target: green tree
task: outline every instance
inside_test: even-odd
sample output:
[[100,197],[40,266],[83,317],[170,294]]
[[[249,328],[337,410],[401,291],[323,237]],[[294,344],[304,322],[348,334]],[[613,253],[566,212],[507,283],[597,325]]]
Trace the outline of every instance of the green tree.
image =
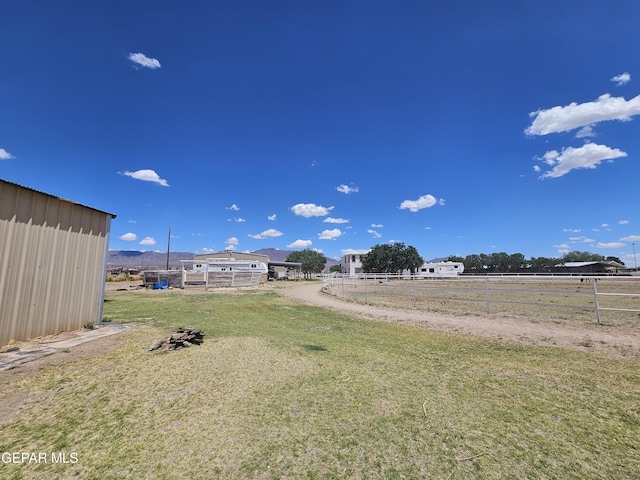
[[406,246],[401,241],[393,244],[379,244],[374,246],[363,260],[362,267],[365,272],[384,273],[398,273],[405,269],[409,269],[412,273],[424,263],[424,259],[419,254],[416,248],[412,246]]
[[330,267],[329,271],[331,272],[335,272],[340,273],[341,271],[341,264],[337,264]]
[[483,261],[481,255],[477,254],[470,254],[465,258],[464,262],[465,268],[465,272],[471,273],[480,274],[486,273],[486,265]]
[[622,264],[620,265],[625,265],[623,261],[619,258],[615,256],[607,256],[605,259],[605,261],[612,261]]
[[530,261],[530,269],[532,273],[549,273],[554,271],[555,267],[560,261],[558,258],[536,257],[532,257]]
[[302,263],[301,268],[305,278],[311,278],[312,274],[319,273],[324,269],[326,262],[326,257],[322,254],[316,251],[308,249],[290,253],[286,258],[285,261],[290,262]]
[[605,259],[604,256],[584,251],[585,252],[577,251],[573,251],[566,254],[560,259],[560,263],[564,264],[568,262],[581,262],[602,261]]

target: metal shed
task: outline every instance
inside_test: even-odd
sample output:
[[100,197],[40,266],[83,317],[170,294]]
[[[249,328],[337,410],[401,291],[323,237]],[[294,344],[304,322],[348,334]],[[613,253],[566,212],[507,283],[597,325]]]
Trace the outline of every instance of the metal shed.
[[106,261],[111,221],[115,215],[85,206],[26,187],[0,179],[0,347],[8,343],[81,328],[89,323],[101,322],[106,272]]

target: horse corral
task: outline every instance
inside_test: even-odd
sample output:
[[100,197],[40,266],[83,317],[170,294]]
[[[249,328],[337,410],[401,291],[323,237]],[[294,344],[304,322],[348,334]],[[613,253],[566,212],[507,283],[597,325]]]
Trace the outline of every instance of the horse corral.
[[323,288],[325,292],[354,301],[377,305],[410,307],[423,310],[463,315],[485,314],[518,316],[551,321],[573,321],[627,325],[640,325],[640,279],[632,277],[502,276],[442,278],[436,280],[414,277],[409,279],[391,275],[380,276],[372,275],[356,277],[326,277]]

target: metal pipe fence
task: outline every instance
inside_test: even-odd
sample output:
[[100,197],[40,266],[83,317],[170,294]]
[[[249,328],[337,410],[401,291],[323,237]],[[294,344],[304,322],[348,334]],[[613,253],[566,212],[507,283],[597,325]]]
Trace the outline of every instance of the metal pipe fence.
[[551,275],[537,276],[467,276],[428,278],[415,275],[369,274],[350,276],[336,274],[324,278],[323,291],[349,300],[370,304],[401,307],[409,306],[418,309],[466,315],[477,314],[489,314],[526,316],[533,320],[569,321],[578,320],[589,322],[603,323],[603,312],[607,312],[605,322],[610,323],[640,326],[640,277]]

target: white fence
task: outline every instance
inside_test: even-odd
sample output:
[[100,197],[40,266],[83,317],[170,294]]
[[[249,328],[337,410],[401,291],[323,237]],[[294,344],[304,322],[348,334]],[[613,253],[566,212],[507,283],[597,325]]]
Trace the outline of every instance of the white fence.
[[452,278],[426,279],[415,276],[409,278],[391,274],[363,274],[358,276],[331,275],[324,278],[323,291],[346,299],[365,303],[392,306],[409,306],[420,309],[460,314],[488,314],[525,315],[530,318],[548,317],[558,320],[582,320],[603,323],[603,312],[607,312],[606,323],[622,323],[640,326],[640,278],[617,276],[569,276],[565,275],[529,276],[463,276]]
[[207,291],[210,288],[230,287],[253,286],[258,285],[266,280],[266,275],[256,271],[245,271],[241,270],[223,271],[209,271],[194,273],[189,272],[185,270],[182,275],[182,281],[183,287],[190,285],[203,285]]

